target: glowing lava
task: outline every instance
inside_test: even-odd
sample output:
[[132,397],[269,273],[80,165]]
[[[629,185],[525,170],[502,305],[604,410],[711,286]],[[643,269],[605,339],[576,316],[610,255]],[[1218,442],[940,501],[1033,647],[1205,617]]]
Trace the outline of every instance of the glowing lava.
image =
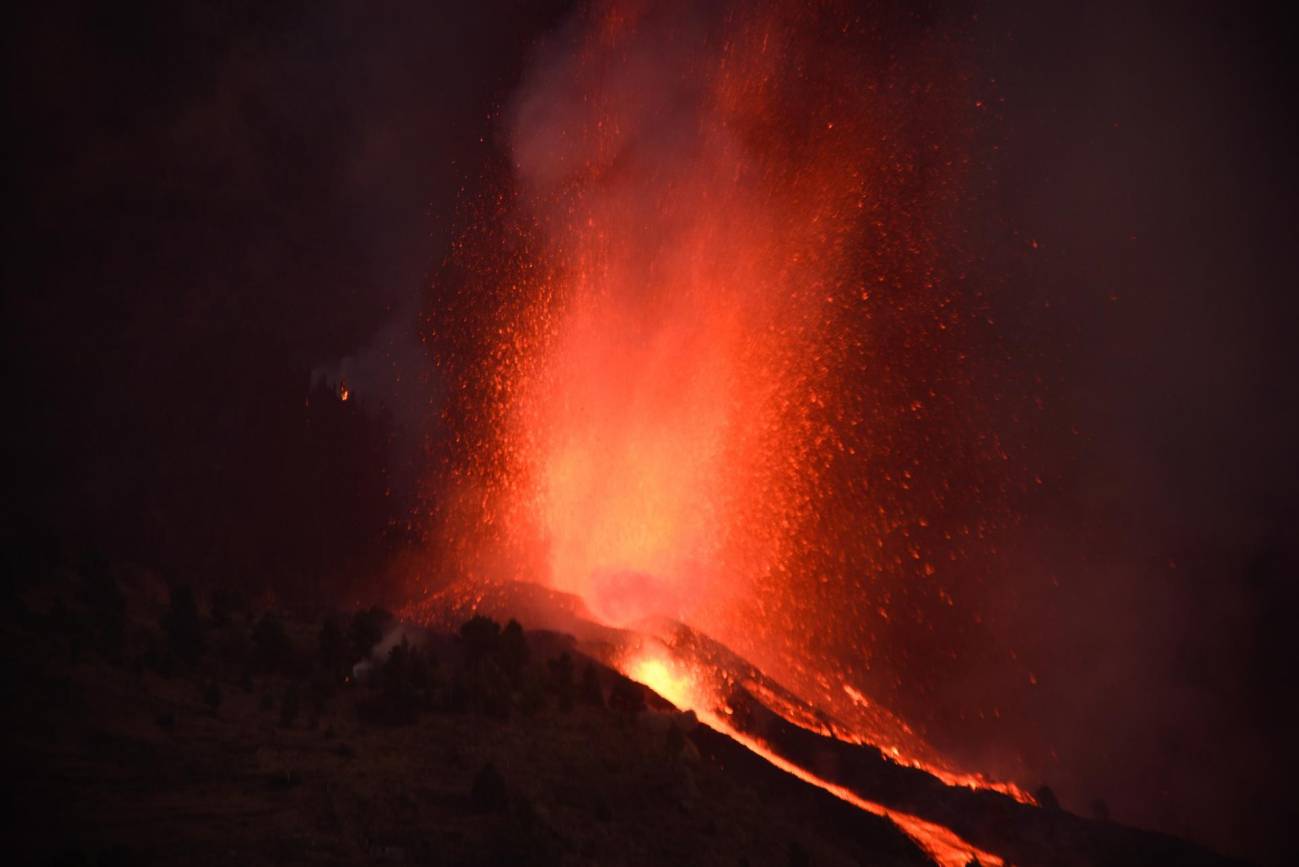
[[624,667],[624,673],[631,678],[647,686],[679,708],[695,710],[700,703],[693,695],[693,686],[691,678],[683,672],[677,670],[674,664],[660,657],[644,656],[633,660]]
[[[954,605],[969,557],[995,545],[1008,452],[967,403],[983,316],[967,284],[956,222],[969,166],[964,118],[974,105],[951,49],[904,8],[867,22],[843,7],[777,2],[700,11],[692,4],[595,3],[542,48],[507,116],[511,166],[499,193],[478,203],[442,274],[428,339],[448,386],[449,453],[437,479],[439,539],[446,571],[465,578],[533,580],[580,597],[597,619],[621,627],[661,614],[691,625],[744,655],[801,700],[764,699],[799,725],[817,726],[799,707],[821,708],[842,721],[833,736],[870,743],[953,784],[992,787],[984,777],[955,769],[904,721],[867,696],[931,674],[925,667],[949,664],[976,619]],[[688,707],[707,707],[696,680],[664,661],[642,660],[628,672]]]
[[942,867],[966,867],[975,857],[981,865],[1003,865],[1003,858],[973,846],[945,827],[913,815],[889,809],[859,796],[847,788],[828,781],[786,759],[760,739],[737,730],[726,717],[723,704],[687,670],[669,656],[656,652],[641,652],[624,659],[620,667],[626,674],[670,701],[680,709],[693,711],[701,722],[726,735],[775,766],[808,783],[814,785],[859,808],[892,820]]

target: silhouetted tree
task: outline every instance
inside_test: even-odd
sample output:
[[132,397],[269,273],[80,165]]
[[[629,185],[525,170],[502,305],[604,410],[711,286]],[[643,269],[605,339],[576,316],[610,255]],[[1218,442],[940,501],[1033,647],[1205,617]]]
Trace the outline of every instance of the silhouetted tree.
[[392,648],[372,680],[373,694],[357,705],[358,714],[364,721],[393,725],[415,723],[419,713],[431,708],[437,661],[431,652],[412,644],[404,638]]
[[336,617],[331,616],[326,618],[319,633],[318,644],[320,667],[332,678],[340,679],[347,674],[350,668],[350,649],[341,625]]
[[471,808],[479,812],[502,812],[508,807],[508,790],[504,779],[493,763],[488,762],[477,773],[473,782],[470,793]]
[[354,661],[367,658],[375,647],[382,639],[393,618],[389,612],[376,606],[355,613],[352,620],[350,631]]
[[605,701],[597,672],[593,663],[589,661],[584,668],[582,678],[578,692],[578,700],[584,704],[603,708]]
[[566,652],[548,662],[551,688],[557,696],[559,706],[562,711],[568,711],[572,706],[574,695],[573,663],[571,655]]
[[1044,784],[1038,787],[1033,794],[1039,805],[1043,808],[1049,810],[1060,810],[1060,805],[1054,792],[1049,786]]
[[511,618],[501,633],[499,643],[499,654],[501,667],[504,673],[513,681],[517,683],[522,677],[530,655],[526,637],[522,628],[517,620]]
[[379,670],[379,684],[386,690],[395,691],[403,689],[409,685],[412,657],[413,652],[408,640],[404,636],[401,641],[389,649],[387,656]]
[[476,665],[485,660],[496,656],[499,650],[501,630],[497,622],[483,615],[476,615],[461,626],[459,634],[467,665]]

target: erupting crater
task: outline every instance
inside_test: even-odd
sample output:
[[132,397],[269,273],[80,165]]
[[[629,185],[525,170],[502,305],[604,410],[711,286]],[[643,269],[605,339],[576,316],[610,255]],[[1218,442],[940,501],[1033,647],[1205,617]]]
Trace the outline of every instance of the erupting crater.
[[[687,3],[594,3],[541,49],[506,118],[511,165],[496,194],[477,204],[440,277],[428,341],[451,386],[442,417],[454,434],[435,479],[443,567],[461,578],[460,601],[482,597],[474,588],[503,579],[533,581],[581,600],[569,624],[586,618],[657,644],[607,661],[798,776],[836,790],[737,725],[726,710],[736,689],[787,722],[850,744],[870,744],[901,765],[924,769],[947,783],[1029,798],[1016,787],[957,769],[872,695],[871,660],[887,659],[909,621],[921,634],[964,634],[978,618],[954,610],[952,592],[1005,519],[1006,450],[965,406],[982,315],[968,285],[954,218],[963,202],[970,106],[959,53],[905,13],[869,22],[834,4],[741,3],[703,14]],[[912,817],[914,835],[936,852],[939,831]],[[947,854],[997,862],[967,845]],[[885,809],[844,790],[863,809]]]

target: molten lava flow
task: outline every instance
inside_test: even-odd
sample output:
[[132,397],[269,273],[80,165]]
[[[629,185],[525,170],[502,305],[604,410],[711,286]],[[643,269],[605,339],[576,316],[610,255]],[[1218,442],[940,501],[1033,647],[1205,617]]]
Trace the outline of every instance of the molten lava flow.
[[[571,26],[543,47],[508,115],[510,166],[500,194],[479,202],[441,277],[428,339],[448,383],[448,457],[437,479],[440,548],[452,573],[471,578],[533,580],[577,596],[605,624],[623,626],[666,615],[721,640],[789,689],[798,702],[767,699],[799,725],[816,726],[797,706],[815,707],[839,720],[834,736],[872,744],[951,783],[1024,793],[956,768],[878,699],[924,697],[924,685],[952,672],[965,642],[977,642],[979,616],[955,603],[983,579],[972,563],[996,545],[1008,484],[1008,451],[969,396],[987,321],[967,277],[958,225],[969,162],[967,118],[974,105],[954,50],[905,7],[869,21],[835,4],[743,3],[703,12],[688,3],[612,3],[584,6]],[[632,672],[691,705],[690,683],[668,666]]]
[[806,782],[821,788],[861,809],[891,819],[942,867],[965,867],[975,858],[980,865],[1001,865],[1005,862],[999,856],[973,846],[960,838],[947,828],[912,815],[886,809],[881,805],[861,798],[846,788],[826,781],[775,753],[759,740],[737,732],[715,718],[704,722],[724,733],[775,766]]
[[643,684],[681,709],[695,710],[700,703],[693,693],[693,682],[687,674],[678,670],[674,664],[660,657],[646,656],[634,659],[623,668],[624,673],[629,677]]
[[862,798],[847,788],[827,781],[783,757],[760,739],[737,730],[717,708],[725,706],[693,674],[668,655],[656,652],[634,654],[620,662],[624,673],[653,690],[681,709],[693,711],[701,722],[723,733],[775,766],[808,783],[823,789],[863,810],[891,819],[942,867],[965,867],[974,857],[982,865],[1000,865],[1004,863],[1000,857],[971,845],[946,828],[913,815],[888,809],[877,803]]

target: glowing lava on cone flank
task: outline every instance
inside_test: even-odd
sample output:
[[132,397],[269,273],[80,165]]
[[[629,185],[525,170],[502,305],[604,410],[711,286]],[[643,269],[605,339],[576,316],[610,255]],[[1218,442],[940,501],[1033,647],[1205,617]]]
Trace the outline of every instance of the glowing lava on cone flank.
[[1005,862],[999,856],[974,846],[943,826],[913,815],[889,809],[879,803],[863,798],[846,787],[830,782],[789,760],[758,737],[738,730],[728,719],[728,710],[707,682],[707,673],[694,671],[676,659],[665,649],[655,648],[631,653],[621,661],[620,668],[631,678],[645,685],[683,710],[692,710],[701,722],[726,735],[780,769],[861,809],[892,820],[942,867],[964,867],[974,859],[985,865],[1001,865]]
[[[498,195],[471,204],[470,223],[441,272],[428,340],[450,387],[443,417],[454,436],[437,478],[439,537],[448,568],[465,577],[531,580],[577,595],[603,622],[621,627],[659,614],[678,619],[734,648],[809,703],[849,723],[840,736],[880,745],[897,758],[966,785],[988,785],[949,766],[900,718],[865,698],[949,659],[940,637],[969,634],[975,618],[952,603],[972,559],[992,546],[1007,517],[1008,454],[970,396],[987,324],[966,276],[959,219],[967,177],[970,99],[958,49],[905,8],[868,21],[830,4],[737,4],[701,12],[691,4],[595,3],[542,46],[506,117],[510,161]],[[706,706],[685,674],[649,660],[628,672],[688,706]]]

